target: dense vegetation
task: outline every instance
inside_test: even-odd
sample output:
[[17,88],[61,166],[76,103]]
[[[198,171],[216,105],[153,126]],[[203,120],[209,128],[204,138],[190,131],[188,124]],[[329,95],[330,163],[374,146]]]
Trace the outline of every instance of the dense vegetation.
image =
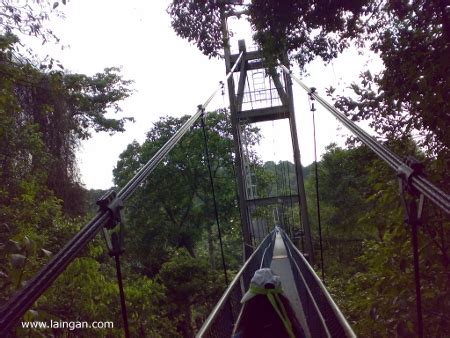
[[[412,262],[411,229],[403,223],[404,216],[398,192],[398,180],[395,174],[366,148],[361,146],[344,149],[331,144],[319,164],[319,192],[321,200],[321,212],[324,237],[326,282],[336,300],[358,334],[372,336],[396,336],[409,337],[416,334],[416,326],[414,276]],[[449,309],[448,298],[448,247],[449,236],[445,229],[449,224],[442,214],[437,217],[435,208],[428,204],[423,226],[419,232],[420,262],[422,277],[422,284],[425,330],[427,336],[436,337],[444,335],[450,324],[445,314]],[[391,142],[390,147],[400,154],[419,154],[413,142]],[[311,215],[315,215],[315,194],[313,177],[309,177],[307,184],[310,197],[309,204]],[[312,217],[314,224],[316,219]]]
[[[120,102],[131,94],[131,82],[123,79],[117,68],[110,68],[91,76],[71,73],[54,59],[36,60],[20,47],[20,34],[32,34],[42,41],[57,41],[57,37],[44,24],[65,2],[51,4],[37,1],[18,7],[8,0],[0,0],[0,164],[0,304],[4,302],[80,229],[96,210],[95,201],[104,191],[86,191],[79,181],[75,155],[79,143],[99,131],[122,132],[128,119],[106,118],[106,113],[120,111]],[[336,104],[355,120],[368,119],[389,147],[400,155],[413,154],[424,161],[430,179],[448,192],[450,185],[449,175],[448,105],[449,13],[442,1],[347,1],[331,6],[329,1],[255,1],[250,9],[250,20],[257,32],[255,37],[269,56],[287,49],[302,67],[317,56],[329,61],[350,44],[366,45],[381,56],[386,68],[381,74],[362,73],[361,84],[353,84],[356,97],[335,97]],[[124,213],[126,234],[122,264],[131,335],[155,337],[192,337],[224,290],[225,284],[201,129],[196,125],[155,171],[128,203]],[[331,144],[318,164],[325,263],[326,283],[355,330],[361,336],[410,337],[416,334],[414,282],[409,228],[404,225],[396,176],[364,146],[351,141],[346,149]],[[122,323],[115,271],[103,240],[98,236],[68,268],[25,315],[25,320],[114,321],[114,329],[98,331],[78,330],[70,332],[17,328],[10,336],[122,336]],[[427,203],[419,235],[423,290],[425,332],[432,337],[446,336],[449,326],[449,222],[445,215]],[[241,265],[242,245],[237,204],[230,125],[226,111],[209,112],[207,119],[208,137],[228,274],[232,275]],[[200,1],[174,1],[169,9],[178,35],[193,40],[206,55],[217,56],[222,48],[220,29],[220,8],[213,1],[204,7]],[[158,149],[188,117],[163,117],[151,127],[143,144],[132,142],[122,153],[114,170],[115,185],[120,188]],[[258,196],[288,195],[295,180],[293,166],[289,161],[264,163],[252,152],[252,163],[258,182]],[[317,251],[318,241],[315,202],[315,177],[311,166],[305,169],[306,188]],[[248,141],[254,145],[260,137],[257,129],[248,128]],[[292,215],[293,223],[298,223],[298,212]]]

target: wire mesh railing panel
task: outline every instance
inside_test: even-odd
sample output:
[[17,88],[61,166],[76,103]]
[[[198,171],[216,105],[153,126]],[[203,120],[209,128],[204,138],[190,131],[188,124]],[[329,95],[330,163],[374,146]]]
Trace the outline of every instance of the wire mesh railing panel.
[[305,316],[306,320],[310,333],[312,337],[327,337],[328,333],[319,309],[307,282],[302,275],[299,268],[295,264],[295,260],[290,249],[288,247],[287,251],[288,257],[290,261],[295,283],[297,287],[297,290],[299,297]]
[[239,315],[240,309],[240,301],[242,297],[242,292],[239,287],[234,287],[231,291],[226,301],[221,309],[220,314],[218,320],[214,320],[202,336],[203,337],[216,337],[218,338],[223,337],[230,338],[232,334],[235,322]]
[[282,236],[287,249],[289,259],[296,284],[298,293],[312,337],[356,337],[353,331],[334,302],[317,275],[298,249],[294,246],[283,230]]
[[273,249],[275,238],[275,231],[271,231],[265,238],[244,265],[235,277],[201,328],[196,337],[215,337],[213,338],[225,337],[230,338],[242,308],[241,300],[245,292],[248,288],[255,271],[263,267],[269,267],[272,259]]

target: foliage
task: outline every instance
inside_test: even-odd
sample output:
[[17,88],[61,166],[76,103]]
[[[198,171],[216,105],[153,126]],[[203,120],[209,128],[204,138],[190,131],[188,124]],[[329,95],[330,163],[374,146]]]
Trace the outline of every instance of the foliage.
[[168,336],[177,338],[178,334],[169,316],[170,306],[170,296],[166,287],[162,284],[156,281],[143,276],[133,276],[133,278],[129,278],[124,292],[125,292],[128,305],[128,311],[130,331],[132,336],[146,336],[158,338],[163,338]]
[[[186,250],[179,250],[174,254],[170,260],[163,264],[159,273],[158,278],[168,290],[168,299],[171,303],[169,316],[175,324],[178,331],[185,337],[190,337],[194,335],[195,329],[199,329],[214,304],[214,300],[217,300],[224,289],[224,282],[219,273],[210,269],[206,260],[201,260],[191,257]],[[195,304],[195,312],[192,311]]]
[[[254,38],[262,48],[268,63],[281,59],[286,51],[296,60],[302,69],[317,56],[328,62],[353,43],[358,48],[368,47],[382,59],[385,70],[373,76],[369,70],[361,74],[361,84],[351,84],[355,95],[350,97],[336,96],[336,105],[341,108],[355,120],[369,120],[372,127],[387,138],[407,137],[412,133],[416,133],[420,148],[428,149],[430,154],[442,162],[448,161],[450,142],[446,131],[449,119],[447,114],[450,102],[448,86],[450,79],[449,58],[450,20],[448,10],[443,1],[403,0],[397,1],[371,0],[331,2],[322,0],[310,1],[265,1],[253,0],[248,7],[249,20],[255,32]],[[177,34],[198,44],[207,43],[212,44],[208,31],[202,35],[197,32],[208,27],[200,23],[213,14],[196,15],[217,2],[174,1],[170,7],[178,9],[169,11]],[[439,182],[448,188],[447,164],[436,168]],[[202,51],[209,55],[218,54],[219,38],[214,37],[215,47]],[[219,21],[216,17],[212,31],[218,33]]]
[[301,68],[318,56],[325,61],[329,61],[334,58],[348,46],[348,38],[356,34],[358,20],[371,9],[371,2],[366,0],[330,2],[325,0],[305,1],[275,1],[253,0],[249,10],[249,20],[255,32],[254,37],[255,41],[263,48],[264,54],[268,60],[275,62],[279,59],[284,59],[284,53],[296,51],[294,56]]
[[224,4],[221,7],[216,1],[188,0],[174,0],[167,10],[172,19],[171,23],[172,27],[179,36],[194,44],[204,54],[210,57],[215,57],[219,56],[223,45],[222,31],[220,14],[222,9],[229,10],[231,6]]
[[[319,164],[319,187],[324,245],[325,267],[327,285],[357,333],[361,335],[410,337],[417,334],[415,311],[415,293],[410,228],[403,224],[403,212],[400,202],[397,179],[388,167],[360,145],[346,150],[331,144]],[[449,223],[435,218],[433,206],[427,205],[423,225],[419,231],[425,332],[431,336],[443,336],[448,322],[444,314],[448,312],[448,304],[441,299],[448,297],[445,284],[448,280],[448,234],[443,230]],[[396,152],[414,154],[417,150],[411,141],[405,142],[392,142],[388,145]],[[312,175],[306,185],[309,196],[310,215],[315,215],[314,184]],[[317,227],[315,218],[311,217],[313,225]]]
[[[409,337],[417,334],[415,306],[415,296],[414,271],[412,265],[411,228],[403,226],[402,221],[403,216],[400,208],[392,208],[392,205],[398,205],[398,201],[395,201],[396,187],[389,183],[383,185],[384,195],[392,196],[376,202],[377,209],[368,215],[372,217],[376,216],[385,222],[386,230],[381,241],[368,241],[364,243],[362,256],[358,258],[360,266],[364,268],[356,273],[349,282],[344,288],[346,300],[342,305],[347,309],[355,328],[361,335],[377,333],[382,336],[394,336]],[[431,226],[430,219],[425,218],[424,226],[419,232],[420,262],[422,289],[423,308],[425,331],[428,336],[444,336],[449,324],[445,315],[449,309],[449,304],[443,300],[449,297],[446,285],[448,281],[448,262],[446,250],[441,251],[438,243],[448,242],[448,235],[441,233],[436,240],[430,235],[426,229]],[[385,214],[380,214],[379,209],[383,209]],[[448,222],[439,227],[448,226]]]
[[[380,2],[380,9],[376,11],[365,29],[373,51],[378,53],[386,69],[373,76],[369,70],[361,74],[360,83],[351,85],[355,94],[355,98],[338,97],[336,105],[344,110],[355,120],[370,120],[371,126],[385,137],[400,138],[415,132],[420,146],[440,161],[448,161],[449,155],[450,139],[446,131],[448,127],[449,95],[448,84],[450,80],[450,72],[448,60],[450,53],[450,33],[449,14],[442,1],[415,1]],[[440,181],[448,188],[448,175],[444,172],[448,169],[444,166],[439,171]]]
[[[215,224],[210,183],[204,150],[204,142],[202,130],[197,127],[187,134],[155,170],[131,200],[128,216],[133,225],[130,230],[132,237],[140,238],[131,244],[133,252],[138,258],[139,266],[150,276],[154,276],[163,262],[170,256],[172,251],[177,248],[186,248],[191,255],[196,256],[195,247],[202,236],[202,232]],[[230,226],[238,217],[236,207],[232,150],[231,130],[224,112],[208,113],[207,121],[208,127],[208,144],[220,220],[224,235],[228,233]],[[132,143],[121,155],[114,174],[116,184],[121,186],[134,175],[141,166],[148,161],[151,157],[188,118],[188,116],[179,119],[170,117],[161,118],[147,134],[147,140],[144,144]],[[147,246],[149,242],[155,243],[152,247]]]
[[[127,236],[126,248],[133,260],[130,266],[131,272],[153,278],[162,283],[167,290],[167,315],[179,334],[189,337],[198,329],[224,288],[220,251],[218,247],[217,232],[208,170],[204,147],[204,137],[202,129],[195,125],[181,140],[155,169],[146,181],[129,201],[126,210]],[[240,225],[236,197],[236,188],[234,176],[231,127],[225,111],[209,112],[206,118],[207,138],[224,248],[225,259],[228,269],[237,269],[241,264],[241,250]],[[147,140],[141,145],[136,142],[131,143],[121,155],[114,172],[115,183],[121,187],[146,163],[189,117],[185,116],[181,118],[162,117],[147,134]],[[258,141],[257,129],[247,127],[250,144]]]
[[52,252],[37,246],[41,243],[37,242],[43,240],[43,236],[39,237],[34,233],[30,233],[29,236],[37,237],[37,240],[31,239],[27,236],[23,236],[20,240],[15,240],[11,239],[7,242],[3,242],[1,249],[2,271],[0,271],[0,285],[2,292],[0,295],[0,299],[5,302],[6,296],[21,288],[38,268],[51,256]]
[[[19,38],[13,34],[32,34],[44,42],[57,37],[43,26],[58,5],[40,1],[21,3],[5,0],[0,3],[0,302],[4,302],[36,273],[41,266],[70,239],[81,226],[84,220],[79,217],[85,212],[84,190],[79,181],[75,156],[80,140],[89,138],[92,131],[122,132],[127,118],[116,119],[107,117],[107,113],[120,111],[119,102],[130,95],[130,82],[122,79],[118,68],[110,68],[93,76],[70,73],[54,62],[33,64],[21,54]],[[56,287],[43,296],[24,317],[30,320],[46,320],[50,318],[73,320],[78,316],[114,318],[105,309],[106,303],[98,303],[98,299],[107,297],[114,288],[99,271],[98,253],[77,260],[56,283]],[[41,336],[42,332],[23,332],[19,328],[16,335]],[[67,298],[65,291],[77,296]],[[52,69],[56,64],[61,70]],[[95,287],[103,288],[100,293]]]
[[[29,1],[22,1],[0,0],[0,35],[5,34],[25,35],[34,36],[41,40],[44,43],[50,40],[54,40],[59,41],[51,29],[45,28],[45,23],[53,16],[63,16],[63,13],[57,10],[60,2],[56,1],[51,4],[50,1],[41,1],[37,0]],[[61,0],[62,4],[66,5],[66,0]]]
[[[95,75],[71,74],[53,61],[36,66],[17,56],[18,37],[10,33],[35,35],[44,42],[55,36],[43,25],[57,6],[47,2],[30,2],[21,7],[7,0],[0,0],[0,210],[0,302],[4,301],[27,280],[82,227],[86,219],[64,217],[82,214],[100,192],[83,193],[77,177],[75,154],[79,141],[91,137],[92,131],[122,132],[127,118],[111,119],[106,113],[120,111],[119,102],[130,95],[130,82],[122,79],[117,68],[111,68]],[[387,69],[379,74],[363,73],[361,86],[352,85],[358,100],[338,97],[336,103],[356,120],[367,119],[397,153],[422,156],[410,136],[410,132],[420,131],[419,146],[434,157],[425,161],[432,180],[448,188],[448,118],[445,114],[448,103],[448,12],[441,1],[351,1],[337,2],[265,1],[254,0],[249,9],[249,17],[267,57],[282,56],[287,49],[303,67],[317,55],[329,62],[354,39],[360,46],[369,43],[382,59]],[[125,212],[126,240],[122,266],[132,336],[170,337],[193,336],[223,290],[224,282],[218,262],[220,258],[201,128],[197,126],[170,153],[130,201]],[[328,286],[359,335],[408,337],[416,334],[414,287],[409,227],[404,227],[396,177],[363,146],[344,149],[331,144],[319,164],[322,222],[325,238],[325,264]],[[96,238],[25,315],[25,320],[113,321],[116,327],[109,331],[74,331],[77,336],[121,336],[122,324],[115,271],[100,239]],[[426,205],[424,223],[419,232],[425,330],[429,336],[445,336],[448,330],[449,292],[448,220],[436,209]],[[234,271],[240,264],[241,241],[234,176],[231,128],[224,111],[207,114],[209,144],[227,265]],[[173,1],[168,10],[176,33],[194,43],[205,55],[218,56],[222,47],[220,11],[231,13],[232,6],[198,1]],[[165,117],[156,122],[142,145],[133,141],[122,154],[114,172],[116,185],[121,186],[139,170],[186,120],[186,116],[181,118]],[[295,182],[294,166],[288,161],[261,163],[252,152],[250,158],[258,180],[258,194],[265,197],[290,194]],[[306,172],[309,207],[314,215],[314,176],[308,167]],[[60,331],[24,331],[19,327],[17,336],[71,336]],[[258,131],[247,126],[250,145],[259,141]],[[270,208],[256,211],[255,217],[272,217]],[[317,224],[312,216],[313,231],[317,234]],[[295,213],[292,223],[299,223],[297,209]]]
[[[9,51],[11,44],[6,44],[3,53],[0,53],[0,73],[5,74],[0,81],[0,114],[3,116],[0,135],[2,146],[2,166],[0,174],[4,180],[10,181],[16,178],[11,172],[24,176],[30,174],[30,179],[43,181],[54,195],[64,201],[64,212],[71,215],[78,215],[83,212],[82,207],[83,191],[79,183],[75,155],[80,140],[89,138],[92,130],[114,132],[124,130],[124,123],[131,118],[113,119],[105,116],[109,111],[120,112],[119,102],[129,96],[131,92],[128,88],[131,82],[122,79],[117,68],[110,68],[91,77],[81,74],[72,74],[60,71],[52,71],[45,73],[28,64],[22,65],[14,62]],[[8,200],[13,201],[15,197],[9,195]],[[33,156],[31,162],[29,156]]]
[[[349,45],[347,39],[357,34],[359,28],[357,24],[360,18],[374,9],[371,1],[364,0],[358,1],[331,2],[320,0],[311,2],[301,1],[265,1],[253,0],[248,8],[248,18],[255,32],[254,38],[263,48],[268,61],[274,61],[278,58],[283,57],[286,51],[296,51],[296,58],[302,67],[317,56],[321,57],[328,62]],[[172,20],[172,27],[179,36],[195,43],[198,48],[207,56],[217,56],[223,47],[220,13],[221,7],[225,16],[235,13],[232,3],[213,1],[192,1],[178,0],[172,2],[168,10]]]

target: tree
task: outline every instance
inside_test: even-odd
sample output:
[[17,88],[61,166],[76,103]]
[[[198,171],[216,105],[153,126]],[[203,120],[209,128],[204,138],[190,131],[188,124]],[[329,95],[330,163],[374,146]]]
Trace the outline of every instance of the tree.
[[[24,174],[34,168],[35,176],[38,168],[45,168],[41,173],[45,178],[47,187],[59,198],[64,201],[64,211],[70,215],[79,215],[83,212],[82,193],[76,165],[75,154],[81,140],[90,138],[92,130],[113,132],[124,131],[124,123],[132,118],[113,119],[104,117],[108,111],[120,112],[119,102],[129,96],[132,91],[128,88],[131,82],[122,79],[117,68],[110,68],[91,77],[81,74],[72,74],[60,71],[52,71],[45,73],[28,64],[22,65],[15,62],[8,51],[12,48],[12,44],[5,44],[5,52],[0,54],[0,73],[4,74],[1,84],[3,99],[0,103],[3,114],[7,115],[4,121],[9,121],[8,133],[13,133],[14,128],[28,128],[28,134],[33,133],[35,146],[23,144],[22,149],[14,149],[20,146],[18,142],[12,144],[15,138],[4,135],[2,147],[5,158],[2,165],[4,177],[12,178],[11,169],[6,169],[16,156],[24,156],[29,149],[40,147],[41,154],[33,157],[33,163],[29,163],[28,168],[22,167],[20,171]],[[25,140],[31,137],[21,137]]]
[[[180,335],[187,337],[193,336],[194,330],[199,328],[224,288],[224,280],[221,266],[214,261],[220,261],[214,212],[202,130],[197,124],[172,150],[129,201],[126,210],[127,233],[125,246],[132,262],[129,267],[133,273],[147,276],[164,285],[167,290],[167,315]],[[240,230],[234,177],[231,127],[225,110],[206,114],[207,138],[224,246],[225,255],[228,271],[232,268],[236,269],[241,263],[241,251]],[[122,186],[146,163],[189,117],[184,115],[182,118],[162,117],[147,134],[147,140],[142,144],[132,142],[121,155],[114,172],[115,185]],[[256,142],[258,138],[256,129],[249,128],[249,142]]]
[[[24,284],[70,237],[79,225],[70,222],[71,226],[67,226],[67,217],[83,215],[84,196],[77,172],[75,153],[80,141],[90,137],[92,130],[113,132],[122,131],[128,118],[117,119],[105,118],[107,112],[120,110],[119,102],[130,95],[130,82],[122,79],[118,69],[110,68],[93,76],[72,74],[59,65],[60,70],[52,69],[55,63],[52,59],[46,64],[32,63],[18,51],[19,38],[11,33],[35,35],[44,42],[53,34],[42,26],[56,6],[51,9],[48,3],[27,2],[22,5],[11,1],[5,0],[0,2],[0,243],[0,299],[4,301]],[[81,269],[90,274],[91,262],[80,262]],[[38,7],[43,12],[35,12]]]
[[294,0],[290,1],[275,1],[253,0],[249,10],[249,20],[255,32],[254,37],[255,41],[262,47],[265,57],[275,62],[279,59],[283,60],[284,52],[293,53],[292,55],[302,68],[318,56],[325,61],[329,61],[334,58],[347,47],[349,38],[356,34],[358,20],[364,15],[371,10],[372,2],[367,0],[330,2],[325,0],[305,1]]
[[[404,216],[400,204],[396,179],[388,180],[383,179],[383,168],[375,165],[368,174],[369,181],[375,191],[367,198],[374,205],[359,221],[367,227],[375,223],[383,224],[383,238],[364,241],[361,256],[357,258],[357,263],[360,268],[351,278],[338,284],[343,293],[341,303],[356,331],[361,334],[408,337],[417,335],[416,304],[411,238],[411,229],[403,223]],[[421,273],[423,315],[425,335],[435,337],[445,335],[449,322],[445,314],[449,312],[449,303],[442,300],[449,298],[448,290],[449,272],[448,245],[449,235],[442,230],[449,224],[442,221],[436,226],[432,217],[425,215],[422,226],[419,230],[419,261]]]
[[386,69],[374,75],[368,71],[361,74],[360,83],[351,85],[357,99],[338,96],[336,104],[355,120],[370,120],[372,127],[387,138],[401,138],[414,133],[420,147],[426,151],[428,156],[434,157],[440,165],[434,167],[436,183],[448,188],[448,168],[445,163],[450,157],[448,150],[450,146],[450,139],[447,132],[449,120],[449,100],[450,66],[448,62],[450,55],[450,34],[449,13],[442,1],[415,1],[380,2],[378,10],[374,12],[363,31],[370,42],[370,48],[379,55]]
[[[412,262],[411,229],[403,223],[403,212],[400,201],[397,178],[387,165],[373,155],[367,148],[360,146],[344,149],[331,145],[319,163],[319,180],[326,277],[328,288],[358,334],[386,336],[411,336],[417,334],[415,308],[414,275]],[[445,285],[448,281],[448,235],[443,229],[448,223],[437,223],[432,212],[426,211],[424,216],[423,225],[419,230],[420,263],[421,269],[425,331],[430,337],[443,335],[448,324],[444,313],[448,312],[448,305],[441,301],[442,297],[448,297]],[[390,142],[388,146],[398,153],[411,154],[422,157],[415,144],[410,140],[399,142]],[[314,198],[313,175],[306,184],[308,198]],[[315,215],[314,201],[310,205],[310,213]],[[314,216],[310,218],[314,226],[316,221]]]
[[[163,264],[157,277],[168,290],[168,298],[172,305],[168,316],[173,320],[177,327],[178,332],[184,337],[194,337],[194,329],[198,330],[214,304],[214,300],[217,300],[223,290],[223,280],[217,272],[210,269],[205,260],[194,259],[184,250],[178,250],[170,260]],[[192,306],[195,305],[195,312]]]
[[215,1],[206,1],[196,0],[192,1],[182,0],[175,0],[169,5],[168,12],[172,19],[171,23],[172,27],[179,36],[195,44],[202,53],[210,57],[216,57],[220,56],[223,45],[223,41],[220,12],[222,7],[226,11],[230,10],[232,6],[225,4],[220,5]]
[[[196,254],[196,245],[202,237],[203,231],[215,226],[215,221],[209,176],[205,155],[203,134],[201,129],[197,126],[181,140],[150,176],[129,203],[128,219],[132,224],[129,231],[131,238],[136,238],[130,244],[139,260],[138,269],[143,269],[148,276],[154,276],[163,262],[169,258],[176,248],[185,248],[194,258]],[[207,113],[208,144],[220,221],[224,234],[229,233],[231,227],[238,217],[238,211],[236,207],[231,132],[231,126],[227,120],[225,111]],[[114,171],[115,183],[119,186],[123,186],[137,171],[173,134],[189,118],[185,116],[181,118],[162,117],[147,134],[147,139],[141,146],[137,142],[131,143],[122,154]],[[210,254],[215,254],[209,247]]]
[[[34,128],[35,136],[41,140],[45,154],[33,157],[37,167],[45,162],[46,186],[59,198],[64,201],[64,212],[72,216],[83,214],[82,201],[84,192],[80,184],[75,159],[75,154],[80,141],[90,137],[92,130],[111,132],[124,131],[124,123],[131,118],[114,119],[104,117],[107,112],[120,112],[120,107],[118,103],[129,96],[131,92],[129,88],[131,81],[123,80],[117,68],[109,68],[93,76],[88,76],[81,74],[71,74],[57,61],[51,58],[39,61],[33,56],[30,61],[21,47],[20,37],[27,35],[33,36],[45,43],[50,40],[60,41],[46,25],[52,16],[64,16],[56,9],[61,3],[65,5],[67,1],[20,1],[0,0],[0,53],[1,95],[0,108],[11,119],[16,119],[19,126],[28,124]],[[6,151],[7,145],[3,144],[2,150]]]
[[[41,1],[37,0],[29,1],[22,1],[0,0],[0,35],[10,34],[35,36],[44,43],[50,40],[60,41],[51,30],[45,27],[45,22],[49,20],[52,15],[63,16],[62,12],[58,11],[57,8],[61,2],[56,1],[51,4],[50,1]],[[61,0],[62,4],[66,5],[66,0]]]
[[416,130],[422,134],[420,145],[431,150],[431,154],[449,157],[448,153],[445,149],[450,147],[450,138],[445,131],[448,125],[449,96],[450,66],[447,61],[450,56],[450,15],[444,1],[439,0],[391,1],[376,0],[335,2],[331,6],[329,1],[264,1],[254,0],[249,9],[251,22],[256,32],[255,39],[270,56],[279,57],[281,52],[288,51],[302,67],[318,56],[328,62],[352,42],[361,47],[367,46],[382,59],[385,69],[380,74],[372,75],[369,70],[361,75],[361,84],[352,86],[358,100],[340,96],[336,104],[356,120],[371,119],[371,125],[382,134],[394,136],[407,135]]

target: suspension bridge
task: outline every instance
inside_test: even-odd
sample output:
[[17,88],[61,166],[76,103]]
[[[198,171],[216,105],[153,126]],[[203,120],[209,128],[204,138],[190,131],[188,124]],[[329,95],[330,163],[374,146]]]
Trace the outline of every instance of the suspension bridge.
[[[393,169],[398,173],[402,197],[408,222],[411,226],[416,282],[417,325],[422,336],[420,280],[417,241],[417,229],[420,224],[423,205],[425,198],[450,215],[450,197],[426,179],[418,162],[412,158],[403,160],[385,146],[377,141],[320,96],[314,89],[307,86],[290,71],[287,56],[276,66],[267,68],[259,50],[246,51],[245,41],[240,40],[238,53],[232,54],[229,47],[225,47],[226,83],[227,81],[234,143],[236,172],[245,262],[240,270],[229,283],[228,287],[197,334],[198,337],[230,337],[239,320],[242,309],[241,298],[249,287],[251,278],[257,269],[269,267],[281,276],[283,287],[306,337],[356,337],[352,329],[328,292],[322,281],[310,265],[316,261],[310,228],[294,111],[292,87],[293,81],[306,91],[312,102],[320,104]],[[175,133],[119,192],[110,191],[97,202],[99,210],[95,217],[87,224],[20,290],[5,304],[0,308],[0,336],[5,336],[17,323],[24,314],[100,231],[104,233],[111,255],[115,257],[125,332],[125,336],[129,337],[125,297],[121,283],[120,256],[122,249],[122,231],[112,231],[121,227],[121,212],[127,201],[196,122],[200,121],[205,135],[206,156],[209,162],[208,146],[204,121],[208,104],[223,88],[222,82],[179,130]],[[287,119],[290,126],[296,181],[294,193],[265,197],[259,197],[249,157],[245,126],[253,123]],[[292,230],[295,217],[284,217],[295,209],[301,224],[301,245],[293,242],[298,240]],[[262,218],[257,209],[270,207],[273,212],[273,218]],[[215,195],[213,177],[210,170],[211,192]]]

